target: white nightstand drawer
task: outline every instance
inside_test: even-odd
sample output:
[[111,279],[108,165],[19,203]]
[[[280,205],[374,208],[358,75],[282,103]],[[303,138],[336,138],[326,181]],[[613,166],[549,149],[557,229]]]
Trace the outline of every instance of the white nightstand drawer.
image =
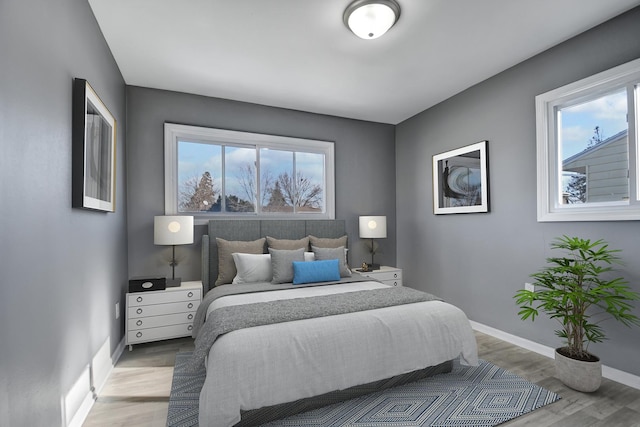
[[190,322],[189,324],[183,324],[139,330],[128,331],[127,342],[129,344],[174,338],[191,335],[193,326]]
[[192,323],[195,316],[195,312],[190,312],[188,313],[183,313],[137,318],[129,318],[128,323],[128,331],[151,328],[189,323]]
[[402,286],[402,270],[398,268],[386,266],[381,266],[379,270],[375,270],[366,272],[359,272],[359,274],[384,283],[391,286]]
[[402,286],[402,282],[399,280],[391,280],[387,281],[384,281],[382,282],[390,286]]
[[169,314],[191,312],[195,312],[200,303],[199,299],[198,301],[187,301],[174,303],[160,304],[145,306],[140,306],[128,307],[128,318],[136,318],[152,316],[157,316]]
[[161,291],[141,292],[128,294],[129,307],[139,306],[168,303],[182,301],[200,301],[200,289],[187,289],[189,290],[165,291]]
[[400,270],[396,271],[390,272],[383,272],[377,273],[373,272],[376,274],[364,273],[370,277],[374,278],[377,280],[385,282],[390,281],[401,281],[402,279],[402,274]]

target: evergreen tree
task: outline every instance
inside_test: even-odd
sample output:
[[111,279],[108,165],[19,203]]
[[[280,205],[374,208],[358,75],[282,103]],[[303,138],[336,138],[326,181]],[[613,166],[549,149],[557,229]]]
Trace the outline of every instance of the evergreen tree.
[[276,181],[272,189],[269,201],[266,207],[268,211],[281,211],[283,207],[287,207],[287,203],[281,189],[279,181]]
[[589,140],[586,148],[590,148],[602,142],[604,139],[603,133],[601,133],[601,130],[599,126],[594,127],[594,134]]
[[194,212],[211,210],[215,200],[215,193],[213,180],[209,172],[204,172],[202,176],[198,181],[197,177],[188,180],[181,186],[180,193],[180,207],[182,211],[190,211]]
[[195,193],[191,198],[190,205],[194,211],[206,211],[210,209],[214,202],[214,198],[213,181],[211,176],[208,171],[203,173]]
[[586,175],[582,174],[575,174],[577,175],[572,175],[567,185],[566,192],[568,195],[568,203],[572,204],[581,203],[586,203],[586,194],[587,188]]

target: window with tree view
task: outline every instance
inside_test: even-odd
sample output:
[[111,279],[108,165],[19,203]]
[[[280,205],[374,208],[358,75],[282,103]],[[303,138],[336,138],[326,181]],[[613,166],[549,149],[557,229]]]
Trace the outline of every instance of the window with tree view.
[[165,124],[165,211],[173,213],[190,213],[198,216],[219,215],[262,215],[270,217],[287,217],[304,215],[322,218],[334,218],[333,172],[334,168],[334,144],[330,142],[249,133],[171,124]]
[[538,221],[551,221],[640,220],[640,177],[637,141],[637,131],[640,118],[636,109],[640,80],[640,60],[636,60],[580,81],[551,91],[536,97],[538,153]]

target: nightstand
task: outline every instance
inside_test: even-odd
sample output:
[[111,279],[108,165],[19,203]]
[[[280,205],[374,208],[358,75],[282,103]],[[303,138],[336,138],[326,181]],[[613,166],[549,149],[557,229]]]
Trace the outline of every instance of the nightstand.
[[359,274],[379,281],[392,286],[402,286],[402,270],[398,268],[387,266],[381,266],[379,270],[375,270],[366,272],[362,272],[358,270],[356,270]]
[[125,330],[126,344],[131,352],[133,344],[183,337],[191,335],[195,313],[202,299],[202,281],[197,281],[184,282],[178,287],[171,287],[164,290],[128,293],[126,295],[126,315]]

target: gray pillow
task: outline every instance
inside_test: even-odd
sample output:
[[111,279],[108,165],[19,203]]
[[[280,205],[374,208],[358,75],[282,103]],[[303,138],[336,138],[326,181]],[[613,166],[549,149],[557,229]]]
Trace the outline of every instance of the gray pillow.
[[293,250],[303,248],[306,252],[309,248],[309,238],[308,236],[301,239],[295,240],[282,239],[278,239],[268,236],[266,238],[268,247],[278,250]]
[[311,245],[320,248],[336,248],[341,246],[345,248],[347,247],[347,235],[337,238],[321,238],[311,235],[310,234],[309,239]]
[[312,251],[314,252],[315,260],[321,260],[338,259],[339,261],[340,277],[351,277],[351,272],[346,262],[345,248],[342,246],[335,248],[320,248],[312,245]]
[[305,250],[302,248],[294,250],[280,250],[269,248],[271,256],[272,273],[273,273],[272,283],[292,283],[294,274],[293,265],[293,261],[304,261],[304,254]]
[[264,254],[264,247],[266,239],[262,238],[254,241],[230,241],[220,238],[216,238],[218,249],[218,277],[215,282],[214,286],[233,283],[232,282],[237,273],[235,264],[232,253]]

